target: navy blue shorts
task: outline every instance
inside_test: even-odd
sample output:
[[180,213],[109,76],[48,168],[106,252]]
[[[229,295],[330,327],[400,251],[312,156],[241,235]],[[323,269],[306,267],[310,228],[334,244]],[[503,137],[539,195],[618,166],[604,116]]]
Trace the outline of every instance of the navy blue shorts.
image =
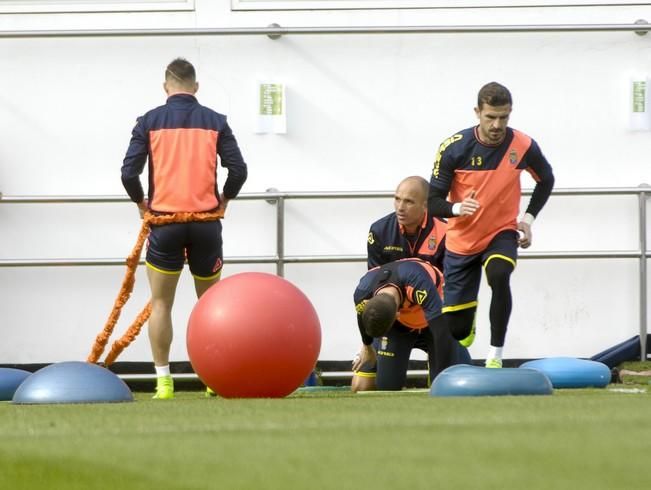
[[196,279],[210,280],[219,276],[223,263],[222,220],[215,221],[201,222],[175,223],[157,226],[151,226],[148,242],[146,257],[147,266],[164,273],[181,273],[186,257],[192,274]]
[[481,279],[482,267],[486,267],[488,262],[495,259],[506,260],[515,267],[517,259],[518,239],[518,232],[514,230],[504,230],[496,235],[483,252],[472,255],[460,255],[447,251],[444,258],[444,276],[445,280],[444,291],[443,312],[462,310],[476,306]]
[[[427,353],[429,359],[434,353],[434,342],[432,333],[428,327],[418,330],[411,329],[396,321],[385,337],[373,339],[373,345],[377,354],[377,365],[372,365],[365,363],[355,374],[362,377],[375,377],[377,390],[400,390],[405,386],[409,361],[412,349],[419,349]],[[453,362],[471,364],[471,359],[467,349],[454,340],[449,347],[455,350]],[[434,377],[434,362],[428,362],[429,373],[428,386]]]

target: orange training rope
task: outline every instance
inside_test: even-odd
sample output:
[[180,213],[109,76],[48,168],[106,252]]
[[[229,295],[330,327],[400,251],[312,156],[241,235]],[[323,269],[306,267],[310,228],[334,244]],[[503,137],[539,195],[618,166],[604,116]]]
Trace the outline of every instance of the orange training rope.
[[[129,299],[135,283],[135,272],[139,262],[144,242],[149,233],[150,225],[161,225],[175,223],[200,222],[213,221],[223,218],[223,212],[204,212],[200,213],[184,212],[162,215],[154,215],[148,212],[144,216],[142,225],[135,246],[126,260],[127,270],[117,297],[105,326],[97,336],[87,359],[88,363],[97,363],[104,350],[118,320],[124,305]],[[122,337],[113,343],[112,347],[104,362],[105,367],[111,365],[118,356],[136,337],[151,314],[151,302],[150,300]]]

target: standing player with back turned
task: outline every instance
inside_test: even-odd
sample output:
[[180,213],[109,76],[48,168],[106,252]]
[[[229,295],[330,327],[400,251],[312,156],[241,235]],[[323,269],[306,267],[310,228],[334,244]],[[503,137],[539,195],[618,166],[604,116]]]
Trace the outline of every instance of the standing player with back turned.
[[[184,58],[177,58],[166,67],[164,89],[168,97],[165,104],[150,111],[137,119],[122,167],[122,182],[132,201],[136,203],[142,216],[146,211],[158,215],[181,213],[224,213],[230,201],[237,196],[246,180],[248,171],[235,138],[225,116],[199,104],[195,95],[199,87],[194,66]],[[170,373],[169,359],[173,333],[171,314],[178,282],[186,257],[193,277],[197,298],[219,280],[223,263],[222,225],[220,219],[203,222],[193,221],[151,226],[146,255],[147,274],[152,294],[152,308],[148,331],[157,380],[155,399],[174,399],[173,380]],[[139,178],[147,162],[149,173],[148,197],[146,198]],[[228,173],[220,193],[217,177],[220,164]]]

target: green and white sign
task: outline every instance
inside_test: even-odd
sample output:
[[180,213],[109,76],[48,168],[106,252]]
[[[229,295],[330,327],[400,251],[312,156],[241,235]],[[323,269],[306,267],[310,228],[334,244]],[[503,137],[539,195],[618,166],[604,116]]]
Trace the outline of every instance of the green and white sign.
[[283,111],[283,85],[271,83],[264,83],[259,85],[260,111],[260,115],[276,115],[274,116],[282,115]]
[[642,113],[646,111],[646,89],[647,85],[646,80],[634,80],[633,83],[633,113]]
[[629,120],[629,129],[633,131],[647,131],[651,130],[651,111],[649,107],[649,90],[651,86],[646,75],[638,75],[631,77],[630,85]]
[[282,134],[286,133],[285,93],[285,84],[276,82],[260,82],[258,85],[258,102],[257,133],[273,133]]

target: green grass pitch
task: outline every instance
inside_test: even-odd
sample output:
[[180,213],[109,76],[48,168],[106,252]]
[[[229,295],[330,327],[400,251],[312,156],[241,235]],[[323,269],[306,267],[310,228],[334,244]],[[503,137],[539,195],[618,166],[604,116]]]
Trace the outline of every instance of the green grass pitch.
[[174,401],[151,401],[150,394],[137,393],[135,403],[23,406],[0,402],[0,489],[116,489],[461,489],[586,490],[605,489],[648,490],[651,486],[648,458],[651,447],[651,398],[648,385],[611,385],[606,389],[556,390],[553,396],[434,398],[424,391],[354,395],[344,391],[301,392],[284,399],[232,400],[204,398],[201,392],[180,392]]

